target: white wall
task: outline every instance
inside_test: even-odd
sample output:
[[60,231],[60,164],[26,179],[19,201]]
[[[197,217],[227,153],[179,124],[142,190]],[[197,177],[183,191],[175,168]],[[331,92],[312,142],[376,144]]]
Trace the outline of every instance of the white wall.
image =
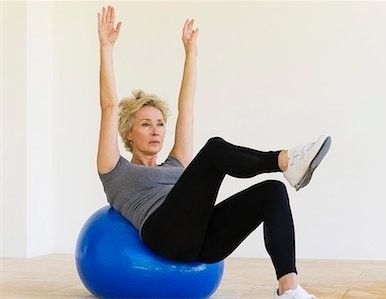
[[2,154],[1,227],[1,256],[35,256],[52,252],[52,128],[52,87],[53,73],[52,58],[53,54],[52,39],[52,4],[48,2],[44,3],[29,3],[21,2],[2,2],[2,65],[2,93],[1,97],[2,127]]
[[26,5],[20,2],[14,3],[5,2],[1,4],[1,123],[1,206],[1,256],[24,256],[26,252],[26,161],[25,155],[26,143],[26,132],[25,128],[26,122],[26,39]]
[[27,5],[27,79],[26,83],[27,89],[26,105],[27,113],[26,121],[27,147],[26,151],[27,165],[27,245],[27,253],[32,256],[50,253],[53,249],[52,239],[53,231],[53,197],[52,188],[53,178],[52,163],[53,149],[52,144],[54,129],[52,125],[53,73],[53,62],[52,7],[52,3],[39,2]]
[[[265,150],[288,147],[314,139],[324,131],[332,135],[333,144],[330,152],[317,171],[310,186],[298,193],[289,188],[297,234],[297,253],[300,258],[386,259],[386,239],[381,237],[386,224],[384,214],[386,203],[382,188],[386,164],[384,132],[386,60],[386,3],[375,2],[116,2],[117,18],[124,22],[115,52],[115,61],[118,93],[121,98],[133,89],[140,88],[157,93],[167,99],[174,111],[182,69],[183,53],[180,31],[185,18],[195,17],[200,28],[199,45],[199,76],[196,101],[196,119],[195,148],[197,152],[209,136],[220,135],[233,142]],[[89,215],[99,207],[106,204],[102,188],[95,170],[96,147],[99,127],[98,86],[98,44],[96,22],[96,14],[103,4],[99,2],[53,2],[52,7],[53,68],[51,109],[53,225],[53,252],[73,252],[78,232]],[[266,256],[260,228],[234,254],[241,256]],[[219,200],[256,182],[269,178],[282,179],[280,173],[247,180],[226,179]],[[7,179],[12,175],[4,172],[2,196],[4,201],[8,203]],[[173,136],[169,134],[161,159],[165,157]],[[9,204],[3,204],[3,211],[16,216]],[[9,134],[4,134],[5,144],[14,142]],[[9,234],[15,227],[3,227],[4,234]],[[5,119],[4,128],[8,128],[12,121]],[[172,131],[174,117],[168,128]]]

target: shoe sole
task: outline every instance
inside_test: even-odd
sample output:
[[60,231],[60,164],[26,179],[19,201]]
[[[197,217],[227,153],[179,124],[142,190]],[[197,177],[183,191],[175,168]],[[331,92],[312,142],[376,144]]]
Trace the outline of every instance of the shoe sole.
[[311,162],[310,165],[301,181],[295,186],[296,191],[306,186],[310,181],[313,174],[313,173],[327,153],[330,147],[331,143],[331,138],[332,137],[328,136],[323,143],[317,154]]

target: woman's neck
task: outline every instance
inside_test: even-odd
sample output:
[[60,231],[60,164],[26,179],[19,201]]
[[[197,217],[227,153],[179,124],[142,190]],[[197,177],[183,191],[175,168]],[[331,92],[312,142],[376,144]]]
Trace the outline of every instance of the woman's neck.
[[147,166],[157,166],[157,161],[156,163],[157,157],[157,155],[150,156],[140,155],[133,154],[131,162],[132,163]]

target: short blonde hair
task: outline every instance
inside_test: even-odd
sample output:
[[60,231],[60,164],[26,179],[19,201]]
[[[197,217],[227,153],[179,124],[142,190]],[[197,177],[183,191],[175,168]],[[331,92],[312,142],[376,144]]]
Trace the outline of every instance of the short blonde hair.
[[128,132],[132,130],[134,122],[134,118],[137,111],[142,107],[147,105],[152,106],[160,110],[166,123],[169,112],[167,103],[156,95],[146,93],[142,90],[134,90],[131,97],[123,98],[119,104],[118,125],[118,130],[124,144],[124,147],[130,152],[132,152],[133,146],[132,141],[128,140],[126,136]]

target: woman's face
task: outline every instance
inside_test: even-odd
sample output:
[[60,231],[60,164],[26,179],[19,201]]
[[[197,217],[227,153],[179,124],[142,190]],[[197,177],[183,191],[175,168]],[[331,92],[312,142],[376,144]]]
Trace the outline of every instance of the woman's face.
[[149,106],[145,105],[140,108],[135,114],[134,119],[132,130],[127,134],[127,138],[132,141],[133,147],[133,154],[140,152],[146,155],[155,155],[160,151],[162,147],[165,134],[165,122],[161,111],[153,106]]

